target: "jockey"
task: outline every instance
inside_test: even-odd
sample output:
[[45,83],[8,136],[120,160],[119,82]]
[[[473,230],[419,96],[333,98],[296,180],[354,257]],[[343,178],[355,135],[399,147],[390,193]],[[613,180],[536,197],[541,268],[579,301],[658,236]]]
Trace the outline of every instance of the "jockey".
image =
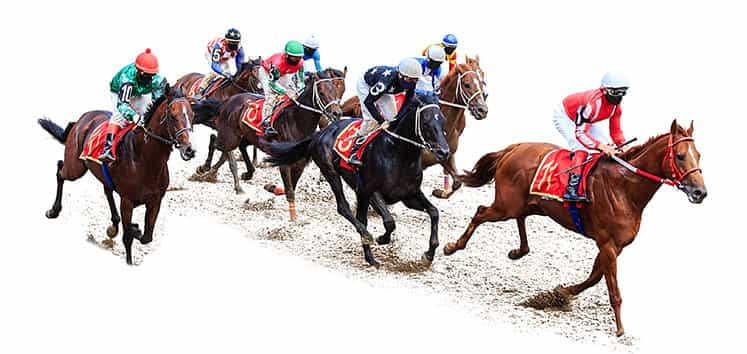
[[417,81],[421,77],[422,69],[420,62],[413,58],[404,58],[397,67],[377,66],[366,71],[357,82],[357,93],[361,106],[363,121],[359,130],[356,135],[348,163],[360,167],[361,162],[356,155],[367,136],[377,128],[385,129],[395,117],[397,113],[396,103],[393,95],[398,93],[405,92],[405,105],[413,96]]
[[307,72],[321,72],[322,68],[320,62],[319,46],[319,42],[315,35],[312,34],[304,40],[303,45],[303,49],[304,53],[303,58],[305,64],[310,63],[310,59],[314,61],[314,68],[308,68]]
[[427,56],[428,51],[431,46],[440,46],[444,49],[446,58],[449,63],[449,73],[456,67],[457,55],[456,51],[458,43],[456,36],[452,34],[446,34],[443,38],[441,43],[437,43],[427,46],[422,52],[422,56]]
[[279,97],[283,95],[287,95],[291,99],[295,100],[300,93],[304,88],[304,76],[303,59],[304,51],[303,46],[299,41],[292,40],[287,42],[283,52],[275,54],[261,62],[261,66],[262,70],[258,70],[264,91],[265,100],[262,112],[262,121],[265,136],[269,138],[277,136],[277,132],[270,124],[270,119],[274,110],[274,107]]
[[111,98],[114,109],[110,118],[103,152],[98,159],[103,162],[110,162],[114,160],[111,150],[114,137],[118,131],[129,123],[140,121],[152,102],[163,96],[166,80],[158,74],[159,68],[157,59],[148,47],[143,53],[138,55],[134,63],[129,64],[120,70],[113,78],[110,83]]
[[445,52],[442,46],[434,45],[427,49],[426,57],[421,57],[415,58],[421,65],[421,71],[422,75],[418,81],[415,92],[422,95],[431,95],[440,96],[441,66],[445,59]]
[[203,98],[203,92],[214,78],[219,75],[229,78],[237,73],[242,64],[248,61],[241,43],[241,35],[239,31],[233,28],[229,28],[223,38],[217,37],[209,42],[205,53],[205,57],[211,67],[211,71],[205,75],[194,98],[199,99]]
[[[571,151],[601,151],[609,156],[614,155],[617,147],[621,146],[626,140],[620,126],[620,118],[622,113],[621,102],[629,87],[629,81],[624,75],[612,72],[607,72],[602,79],[600,88],[567,96],[558,107],[554,114],[554,123],[557,129],[567,141]],[[582,167],[570,172],[566,199],[577,201],[585,201],[585,198],[579,197],[577,191],[580,180]],[[609,131],[614,145],[610,144],[598,122],[609,119]],[[583,164],[586,154],[573,154],[572,166]]]

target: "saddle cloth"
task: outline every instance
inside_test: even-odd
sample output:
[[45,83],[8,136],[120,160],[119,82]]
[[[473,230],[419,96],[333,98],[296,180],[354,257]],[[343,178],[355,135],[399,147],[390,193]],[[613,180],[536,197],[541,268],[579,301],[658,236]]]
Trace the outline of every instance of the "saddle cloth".
[[[104,121],[95,128],[93,132],[87,140],[84,145],[83,151],[79,157],[80,159],[93,161],[99,164],[102,162],[97,159],[103,151],[105,141],[109,123],[108,121]],[[124,136],[136,126],[134,123],[128,123],[128,125],[120,130],[115,136],[112,145],[112,154],[116,159],[116,152],[118,144]]]
[[[213,93],[217,88],[221,86],[222,82],[226,79],[219,75],[214,77],[212,81],[206,88],[204,92],[203,96],[206,97]],[[205,78],[204,75],[203,77],[195,81],[188,91],[188,97],[192,97],[192,96],[196,95],[198,90]]]
[[[565,193],[571,171],[562,172],[572,167],[571,152],[565,149],[556,149],[546,154],[535,173],[534,177],[531,184],[529,193],[533,195],[537,195],[560,201],[565,202],[563,197]],[[586,181],[588,176],[593,168],[597,163],[601,154],[595,152],[592,156],[592,161],[584,165],[582,169],[581,179],[578,192],[578,196],[586,196]],[[574,153],[587,155],[587,151],[579,150]]]
[[[348,170],[352,171],[353,167],[347,162],[351,155],[354,142],[363,121],[360,119],[355,119],[355,121],[347,125],[338,135],[335,141],[334,148],[335,152],[341,157],[340,162],[340,166]],[[362,161],[362,156],[368,144],[383,131],[381,129],[377,129],[366,137],[360,149],[358,150],[356,155],[359,161]]]
[[[241,122],[257,132],[257,136],[263,136],[264,132],[264,128],[262,125],[262,112],[265,100],[266,99],[260,99],[255,101],[249,100],[247,102],[247,106],[244,110],[241,117]],[[286,96],[281,96],[270,118],[270,125],[273,126],[280,112],[286,107],[293,103]]]

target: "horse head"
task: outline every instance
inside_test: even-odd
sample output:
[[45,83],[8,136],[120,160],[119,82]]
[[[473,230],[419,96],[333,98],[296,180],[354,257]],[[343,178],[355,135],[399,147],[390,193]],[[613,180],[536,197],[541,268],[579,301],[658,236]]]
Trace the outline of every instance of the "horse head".
[[455,91],[455,103],[466,106],[470,112],[477,120],[481,120],[487,117],[488,111],[488,107],[485,99],[487,98],[484,74],[479,64],[479,56],[472,58],[466,56],[466,63],[458,64],[455,69],[455,72],[450,75],[457,75],[457,79]]
[[245,89],[249,92],[254,93],[261,93],[262,91],[261,82],[259,78],[260,59],[254,59],[242,64],[238,71],[236,75],[236,82],[241,88]]
[[312,96],[312,105],[321,110],[323,115],[333,120],[338,120],[343,114],[342,109],[341,98],[345,90],[345,86],[344,82],[347,68],[343,71],[329,68],[320,72],[310,73],[307,77],[306,89],[304,94],[311,90]]
[[[416,94],[402,109],[395,120],[395,124],[394,131],[407,139],[405,141],[426,149],[433,153],[439,162],[447,161],[450,151],[444,129],[445,118],[439,107],[439,100],[435,96],[419,95]],[[414,141],[408,139],[407,137],[412,137]]]
[[[163,143],[171,145],[178,149],[183,160],[189,160],[195,156],[195,151],[192,147],[190,136],[194,114],[190,102],[184,95],[180,88],[172,88],[166,83],[163,96],[154,102],[149,110],[145,115],[144,125],[147,127],[148,134]],[[151,118],[160,116],[158,120],[151,119]]]
[[699,163],[700,159],[700,154],[696,147],[692,136],[693,130],[693,121],[687,130],[680,126],[675,119],[672,123],[670,129],[669,142],[667,148],[667,152],[662,163],[664,172],[669,174],[672,180],[676,182],[677,187],[685,193],[691,203],[700,204],[707,195],[707,191]]

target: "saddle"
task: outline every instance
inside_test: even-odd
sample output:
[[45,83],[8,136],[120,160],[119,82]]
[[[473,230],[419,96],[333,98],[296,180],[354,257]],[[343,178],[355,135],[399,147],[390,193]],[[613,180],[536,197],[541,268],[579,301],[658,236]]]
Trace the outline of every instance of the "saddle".
[[[362,119],[355,119],[352,123],[348,124],[338,135],[335,140],[334,149],[337,154],[341,157],[340,162],[340,166],[348,170],[353,171],[354,169],[347,161],[349,160],[351,155],[356,136],[362,125]],[[382,132],[382,129],[378,129],[373,132],[364,138],[365,140],[358,151],[356,156],[360,162],[362,160],[362,156],[368,145],[372,140]]]
[[[222,85],[225,80],[225,78],[219,75],[215,76],[207,86],[202,94],[203,97],[206,97],[213,93],[214,91]],[[188,92],[188,97],[192,97],[199,93],[198,91],[206,77],[203,77],[193,83]]]

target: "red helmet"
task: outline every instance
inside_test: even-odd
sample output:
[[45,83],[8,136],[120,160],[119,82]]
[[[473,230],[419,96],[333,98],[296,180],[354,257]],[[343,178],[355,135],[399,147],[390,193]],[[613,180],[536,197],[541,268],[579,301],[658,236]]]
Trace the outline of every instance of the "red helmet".
[[155,55],[152,54],[150,48],[146,48],[145,52],[139,54],[136,59],[135,64],[136,68],[139,70],[149,74],[157,74],[159,70],[158,61]]

